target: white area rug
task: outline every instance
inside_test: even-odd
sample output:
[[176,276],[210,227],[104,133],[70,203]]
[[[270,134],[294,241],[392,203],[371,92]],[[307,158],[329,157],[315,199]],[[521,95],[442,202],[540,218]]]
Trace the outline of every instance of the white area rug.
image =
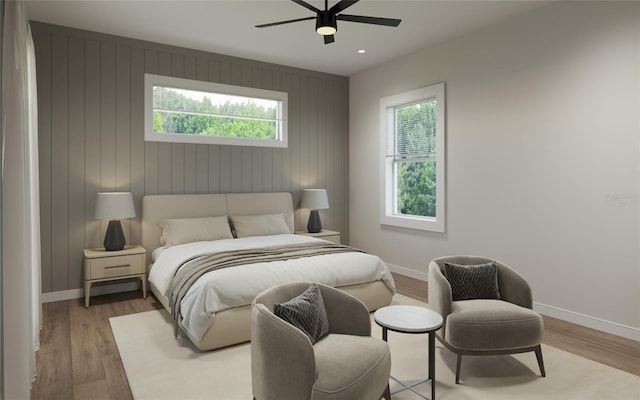
[[[110,318],[112,329],[134,398],[140,400],[180,399],[185,400],[209,399],[220,400],[251,400],[250,343],[210,352],[201,352],[195,349],[182,337],[175,340],[169,315],[163,310]],[[436,342],[436,398],[461,400],[472,399],[498,400],[505,399],[549,399],[576,400],[597,399],[640,400],[640,377],[588,360],[549,346],[542,346],[547,378],[540,377],[534,352],[510,356],[463,357],[460,386],[454,383],[456,356]],[[392,375],[404,381],[417,381],[427,376],[427,335],[414,335],[389,332],[389,341],[392,357]],[[421,399],[408,390],[392,395],[393,400]],[[396,295],[393,303],[425,305],[407,297]],[[430,382],[415,387],[418,391],[430,396]],[[381,337],[381,328],[372,322],[372,336]],[[399,386],[392,380],[391,391]]]

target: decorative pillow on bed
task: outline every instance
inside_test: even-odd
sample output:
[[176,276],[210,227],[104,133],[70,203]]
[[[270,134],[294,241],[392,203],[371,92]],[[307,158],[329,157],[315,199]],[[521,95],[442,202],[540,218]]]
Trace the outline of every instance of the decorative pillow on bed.
[[221,216],[217,217],[193,218],[169,219],[165,220],[162,225],[163,231],[160,241],[162,245],[171,246],[199,241],[208,241],[233,238],[228,221],[227,216]]
[[453,301],[473,299],[500,299],[497,275],[497,268],[494,262],[477,265],[462,265],[449,263],[445,262],[445,275],[450,284],[452,291],[452,297]]
[[313,284],[300,295],[282,304],[275,304],[274,309],[274,314],[301,330],[307,335],[314,344],[319,340],[328,334],[328,321],[320,289],[317,284]]
[[231,221],[235,230],[237,238],[241,238],[255,236],[262,236],[282,234],[290,234],[291,232],[283,214],[279,213],[280,214],[269,214],[245,216],[230,216]]

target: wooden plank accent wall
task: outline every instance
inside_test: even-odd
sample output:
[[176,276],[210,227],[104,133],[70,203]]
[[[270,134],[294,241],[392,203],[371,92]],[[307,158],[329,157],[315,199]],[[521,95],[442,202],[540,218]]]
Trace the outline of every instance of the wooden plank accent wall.
[[[327,188],[331,207],[321,213],[324,227],[341,232],[344,239],[348,238],[348,78],[289,67],[41,23],[32,21],[32,32],[35,42],[38,86],[42,263],[42,287],[44,293],[82,288],[82,248],[101,247],[107,224],[93,219],[96,196],[100,191],[132,191],[138,217],[122,222],[128,243],[139,243],[141,239],[140,217],[142,197],[147,194],[252,192],[291,192],[297,206],[303,187]],[[153,142],[144,142],[144,73],[148,73],[288,92],[289,99],[289,147],[285,149]],[[296,230],[306,227],[306,213],[298,212]]]

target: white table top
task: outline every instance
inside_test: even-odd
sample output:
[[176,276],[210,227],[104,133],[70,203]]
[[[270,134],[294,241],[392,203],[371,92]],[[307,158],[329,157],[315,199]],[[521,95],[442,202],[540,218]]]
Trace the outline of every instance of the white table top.
[[422,307],[406,305],[393,305],[380,308],[374,314],[375,321],[379,325],[398,332],[417,333],[425,333],[433,331],[441,327],[443,322],[442,316],[435,312],[426,308]]

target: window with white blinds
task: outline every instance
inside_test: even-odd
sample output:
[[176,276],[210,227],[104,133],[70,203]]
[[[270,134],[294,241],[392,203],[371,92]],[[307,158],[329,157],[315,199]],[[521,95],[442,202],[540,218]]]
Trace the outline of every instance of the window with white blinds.
[[445,99],[444,83],[427,87],[381,99],[381,140],[383,144],[382,192],[381,224],[440,232],[444,232],[444,187],[445,165],[444,161]]
[[391,157],[397,160],[435,160],[436,138],[436,126],[435,111],[437,107],[437,102],[435,98],[431,98],[412,103],[387,108],[387,118],[393,123],[392,130],[392,134],[387,135],[387,157]]

